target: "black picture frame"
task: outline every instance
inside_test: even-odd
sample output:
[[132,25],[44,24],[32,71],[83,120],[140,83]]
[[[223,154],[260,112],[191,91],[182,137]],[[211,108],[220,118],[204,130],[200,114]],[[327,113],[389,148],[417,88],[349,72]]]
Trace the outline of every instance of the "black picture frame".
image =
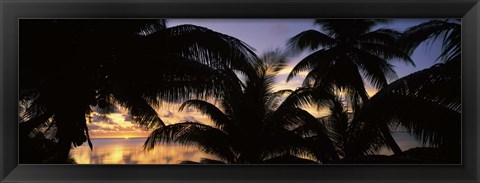
[[[480,151],[479,136],[479,96],[480,26],[480,4],[478,0],[325,0],[303,0],[299,1],[287,0],[237,0],[164,0],[160,1],[106,0],[0,0],[0,54],[1,58],[0,97],[0,182],[213,182],[358,182],[479,182]],[[462,165],[72,165],[18,165],[17,134],[18,122],[17,118],[18,98],[18,18],[165,18],[315,18],[319,17],[334,18],[462,18],[462,138],[463,144]]]

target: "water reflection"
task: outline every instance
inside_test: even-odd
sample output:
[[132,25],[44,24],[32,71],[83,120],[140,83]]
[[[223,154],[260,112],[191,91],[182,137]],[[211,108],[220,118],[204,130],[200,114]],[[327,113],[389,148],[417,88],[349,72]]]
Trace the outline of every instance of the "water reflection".
[[146,151],[143,150],[142,146],[145,141],[145,138],[135,138],[131,139],[91,139],[94,147],[92,152],[85,143],[83,146],[72,149],[71,154],[78,164],[177,164],[185,160],[195,161],[199,162],[202,157],[208,157],[196,148],[192,147],[187,147],[175,145],[157,145],[154,150]]
[[[196,148],[192,147],[187,147],[176,145],[156,145],[154,150],[144,151],[142,146],[146,139],[144,138],[135,138],[131,139],[91,139],[94,147],[92,152],[86,144],[82,146],[71,150],[71,154],[75,159],[78,164],[177,164],[182,161],[187,160],[199,162],[201,158],[213,158],[207,155],[206,155]],[[411,148],[424,146],[407,133],[392,133],[393,136],[402,150],[407,150]],[[380,150],[379,154],[386,155],[390,155],[394,153],[386,147]]]

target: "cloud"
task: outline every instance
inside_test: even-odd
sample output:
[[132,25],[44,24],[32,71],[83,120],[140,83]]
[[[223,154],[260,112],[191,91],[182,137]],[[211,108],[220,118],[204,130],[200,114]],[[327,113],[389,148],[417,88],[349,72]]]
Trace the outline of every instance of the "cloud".
[[91,121],[89,122],[93,123],[97,123],[110,124],[114,125],[115,123],[112,119],[107,116],[103,116],[95,114],[94,114],[92,118],[91,116]]
[[117,123],[116,123],[110,118],[105,118],[107,119],[103,121],[104,124],[117,125]]
[[167,156],[163,158],[166,164],[167,164],[171,163],[174,158],[171,156]]
[[164,115],[161,117],[168,118],[173,118],[175,116],[173,112],[169,111],[166,112],[168,113]]
[[194,110],[193,109],[189,107],[190,108],[188,108],[184,111],[187,113],[192,113],[196,111]]
[[91,123],[87,124],[89,128],[89,131],[92,137],[96,138],[105,137],[123,137],[127,136],[132,137],[144,136],[148,135],[148,132],[142,129],[140,126],[133,122],[131,115],[123,111],[119,111],[121,112],[115,113],[105,114],[104,116],[95,112],[91,113]]
[[200,152],[197,151],[185,151],[184,153],[183,151],[183,155],[186,159],[190,159],[195,156],[196,156],[196,154]]
[[120,108],[114,105],[110,105],[109,108],[102,108],[104,109],[97,107],[92,107],[92,110],[100,114],[101,112],[101,114],[116,113],[120,113],[123,111]]
[[123,116],[125,121],[133,121],[133,119],[131,115],[129,114],[124,114],[121,116]]
[[[90,133],[93,138],[107,138],[140,137],[144,137],[148,136],[151,131],[147,131],[132,120],[132,116],[128,112],[122,108],[120,108],[120,112],[107,114],[103,116],[94,111],[91,115],[92,121],[89,125]],[[204,123],[209,125],[213,124],[209,118],[196,111],[193,109],[188,109],[184,111],[174,112],[179,109],[179,104],[173,103],[168,103],[164,102],[159,108],[155,109],[164,122],[164,123],[168,125],[187,121]],[[213,103],[214,101],[206,100]]]
[[89,126],[88,124],[88,127],[90,131],[95,130],[103,129],[102,128],[102,127],[98,125],[94,124],[90,124]]
[[90,122],[94,123],[99,122],[100,122],[106,119],[105,116],[98,114],[100,113],[92,112],[90,115]]
[[197,121],[195,117],[191,116],[184,116],[183,119],[183,121],[196,122]]

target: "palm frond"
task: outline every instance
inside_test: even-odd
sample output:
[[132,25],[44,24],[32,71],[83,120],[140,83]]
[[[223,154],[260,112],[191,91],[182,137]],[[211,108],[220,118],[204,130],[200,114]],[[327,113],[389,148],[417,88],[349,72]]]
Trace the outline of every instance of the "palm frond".
[[143,45],[156,45],[152,51],[156,51],[161,50],[165,52],[179,53],[183,56],[200,62],[213,67],[228,67],[247,74],[248,76],[252,70],[250,64],[255,62],[259,59],[254,52],[253,48],[240,40],[230,36],[213,31],[207,28],[193,25],[181,25],[179,26],[171,27],[160,32],[145,37]]
[[199,100],[189,100],[182,103],[182,104],[179,109],[181,111],[185,110],[186,108],[193,107],[200,111],[203,114],[207,115],[215,124],[219,129],[226,130],[225,127],[232,121],[223,112],[214,105],[205,101]]
[[157,144],[178,143],[184,145],[194,145],[200,148],[205,153],[214,155],[223,160],[229,162],[233,162],[235,157],[233,153],[230,151],[230,147],[228,141],[228,136],[220,130],[207,125],[195,122],[184,122],[182,123],[178,123],[158,128],[151,132],[144,144],[144,149],[153,149],[156,143]]
[[293,93],[293,90],[287,89],[283,89],[285,90],[280,90],[273,92],[267,96],[266,97],[266,102],[265,106],[269,109],[276,110],[289,94]]
[[356,61],[356,65],[358,65],[363,72],[363,76],[368,80],[378,89],[382,88],[388,84],[388,80],[393,80],[397,78],[396,72],[393,68],[394,66],[390,64],[385,60],[379,57],[359,49],[355,49],[351,52],[356,54],[356,59],[353,59]]
[[200,162],[190,161],[183,161],[179,163],[181,164],[226,164],[225,162],[218,160],[211,159],[205,158],[201,158]]
[[460,26],[457,26],[451,30],[446,32],[444,37],[443,39],[442,50],[443,50],[438,59],[442,59],[445,63],[446,62],[450,61],[461,54],[461,30]]
[[[297,64],[294,67],[290,73],[287,78],[287,82],[289,81],[295,76],[299,73],[303,71],[310,71],[316,68],[318,69],[327,70],[335,59],[336,59],[338,51],[338,49],[332,48],[330,49],[322,49],[315,52],[309,55],[303,59]],[[322,71],[318,73],[323,73],[327,71]]]
[[[399,124],[403,126],[426,144],[436,147],[458,147],[460,138],[460,133],[461,93],[460,62],[458,56],[456,61],[451,61],[444,64],[438,64],[432,67],[412,74],[398,80],[381,90],[366,104],[354,121],[356,123],[362,123],[360,129],[367,129],[367,125],[374,126],[378,126],[370,129],[377,129],[381,126]],[[372,134],[374,132],[365,132]]]
[[287,45],[289,52],[293,54],[297,54],[302,51],[309,50],[315,50],[322,47],[330,47],[336,44],[337,44],[336,40],[329,36],[325,34],[315,30],[306,30],[308,31],[304,31],[289,39]]
[[366,51],[372,54],[387,60],[395,59],[399,61],[403,61],[410,65],[415,66],[415,64],[408,54],[397,47],[397,42],[402,35],[400,32],[390,29],[381,28],[374,31],[369,32],[360,36],[356,43],[358,44],[356,47],[361,50]]
[[296,109],[295,115],[298,120],[302,121],[303,124],[291,130],[290,133],[296,134],[301,136],[305,139],[307,147],[312,151],[314,156],[319,160],[325,163],[328,162],[339,159],[337,150],[335,148],[334,144],[329,136],[327,129],[322,123],[309,113],[302,109]]
[[348,134],[348,129],[350,121],[352,114],[345,109],[344,104],[340,101],[339,97],[332,98],[332,104],[329,108],[330,112],[330,115],[320,118],[319,121],[324,125],[327,130],[329,136],[332,140],[340,156],[345,156],[345,145],[347,144]]
[[262,161],[266,161],[265,160],[283,156],[289,154],[305,156],[312,157],[314,160],[314,153],[312,149],[308,147],[308,145],[304,138],[293,133],[283,132],[278,132],[271,135],[265,136],[261,139],[259,139],[259,143],[262,147],[259,153]]
[[135,122],[148,129],[152,129],[164,126],[164,123],[157,114],[155,110],[150,103],[149,103],[136,92],[126,88],[119,88],[113,95],[114,98],[119,104],[127,109]]
[[388,19],[316,19],[314,24],[321,25],[323,30],[329,35],[338,39],[342,40],[349,37],[352,38],[357,38],[361,35],[369,31],[374,26],[379,24],[388,23]]
[[330,90],[325,90],[325,89],[321,87],[313,88],[307,88],[303,87],[305,88],[299,88],[286,97],[286,98],[281,104],[278,108],[278,109],[282,109],[284,107],[303,107],[314,104],[320,106],[318,107],[323,107],[329,105],[330,100],[333,95]]
[[376,30],[365,33],[360,36],[357,41],[360,43],[369,43],[381,45],[388,46],[395,44],[397,40],[401,35],[401,33],[397,31],[390,29],[381,28]]
[[269,159],[264,160],[264,162],[262,163],[269,164],[318,164],[317,162],[307,159],[302,158],[292,155],[287,154],[285,155],[276,157]]
[[386,60],[404,62],[404,63],[415,67],[416,65],[409,55],[397,47],[395,44],[386,46],[384,45],[373,43],[358,43],[358,48],[364,51],[366,51],[370,53]]
[[268,75],[272,76],[276,74],[286,66],[287,59],[286,56],[281,50],[277,49],[277,50],[268,51],[260,56],[260,59],[257,65],[254,67],[258,69],[257,70],[258,75],[262,76],[266,76]]
[[411,55],[416,48],[423,42],[428,41],[433,41],[440,37],[443,33],[444,37],[443,41],[442,52],[439,58],[443,58],[445,61],[450,60],[454,57],[460,54],[460,44],[461,40],[460,33],[460,24],[455,23],[453,22],[437,20],[432,20],[409,28],[403,33],[403,35],[399,41],[400,48],[410,55]]
[[349,96],[356,98],[360,97],[363,101],[368,99],[368,94],[366,91],[364,83],[358,67],[353,61],[348,58],[343,58],[338,60],[328,69],[327,73],[320,73],[314,76],[315,80],[314,86],[319,87],[325,87],[333,89],[337,89],[345,92]]
[[[118,83],[141,93],[147,99],[153,101],[159,98],[173,102],[180,99],[197,98],[203,98],[207,96],[217,97],[221,96],[223,89],[218,86],[223,86],[225,74],[222,69],[217,70],[197,61],[174,55],[145,55],[140,57],[143,60],[150,61],[143,65],[133,64],[126,64],[114,68],[109,78],[115,83]],[[121,70],[130,70],[131,75],[125,75]],[[134,61],[133,55],[132,59],[127,59],[122,62],[126,63]],[[156,67],[160,63],[162,67]]]
[[45,123],[51,118],[53,114],[48,112],[44,113],[36,113],[38,114],[34,117],[28,118],[28,120],[24,121],[19,124],[19,130],[21,134],[19,135],[25,136],[29,134],[33,129],[37,127],[41,124]]

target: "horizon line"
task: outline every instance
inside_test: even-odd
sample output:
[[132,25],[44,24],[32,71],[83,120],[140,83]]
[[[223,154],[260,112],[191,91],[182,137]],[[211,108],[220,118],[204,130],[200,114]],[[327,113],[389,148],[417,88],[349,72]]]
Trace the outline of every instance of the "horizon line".
[[90,137],[90,139],[133,139],[144,138],[148,138],[147,136],[143,137],[139,136],[135,137]]

